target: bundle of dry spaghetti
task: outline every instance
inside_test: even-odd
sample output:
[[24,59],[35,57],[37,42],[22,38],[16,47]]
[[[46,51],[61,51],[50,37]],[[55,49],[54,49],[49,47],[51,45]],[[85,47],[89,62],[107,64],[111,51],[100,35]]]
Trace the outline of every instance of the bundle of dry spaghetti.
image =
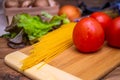
[[73,42],[72,41],[72,34],[74,27],[76,23],[67,23],[69,24],[65,24],[63,25],[59,28],[55,30],[50,32],[42,37],[41,37],[39,42],[35,44],[32,50],[30,55],[22,61],[23,63],[22,68],[21,66],[21,70],[24,70],[29,68],[43,61],[47,63],[53,58],[59,54],[61,53],[68,48],[72,46]]

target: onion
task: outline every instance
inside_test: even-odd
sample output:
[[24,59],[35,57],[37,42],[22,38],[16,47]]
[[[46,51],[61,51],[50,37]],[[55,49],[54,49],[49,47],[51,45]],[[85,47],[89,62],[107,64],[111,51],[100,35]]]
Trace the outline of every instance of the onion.
[[82,13],[80,9],[75,6],[71,5],[66,5],[62,6],[59,10],[58,15],[65,14],[67,15],[65,16],[69,17],[67,18],[71,20],[69,21],[74,21],[74,19],[79,18],[80,18]]
[[48,0],[35,0],[34,4],[32,5],[35,7],[45,7],[49,6]]
[[6,0],[5,5],[5,7],[9,8],[18,7],[21,5],[19,4],[18,0]]

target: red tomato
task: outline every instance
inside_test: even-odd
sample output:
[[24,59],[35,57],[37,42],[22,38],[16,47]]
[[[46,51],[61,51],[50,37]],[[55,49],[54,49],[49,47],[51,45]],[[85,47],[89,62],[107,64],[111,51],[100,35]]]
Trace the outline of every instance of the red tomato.
[[107,28],[107,33],[106,37],[108,44],[114,47],[116,47],[120,48],[120,17],[116,17],[118,18],[113,19],[108,29]]
[[105,13],[103,12],[95,12],[93,13],[89,16],[97,20],[102,26],[106,34],[106,29],[109,25],[110,21],[111,23],[112,18]]
[[86,17],[86,18],[81,19],[76,25],[73,31],[73,42],[77,49],[82,52],[94,52],[100,49],[104,42],[104,32],[100,24],[101,23],[98,23],[95,19],[90,17]]

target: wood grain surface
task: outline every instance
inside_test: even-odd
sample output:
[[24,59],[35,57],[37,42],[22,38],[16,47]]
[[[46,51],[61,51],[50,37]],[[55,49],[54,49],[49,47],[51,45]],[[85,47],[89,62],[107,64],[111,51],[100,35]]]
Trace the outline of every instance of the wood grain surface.
[[[102,48],[102,49],[97,52],[93,53],[82,53],[76,50],[75,46],[73,46],[66,50],[58,56],[52,60],[49,64],[55,67],[57,67],[57,68],[72,74],[73,75],[74,75],[84,80],[94,80],[99,79],[115,68],[120,64],[120,49],[112,48],[108,46],[105,44]],[[28,53],[31,49],[31,47],[26,47],[28,48],[25,48],[19,51],[25,52],[23,53]]]
[[[21,60],[25,59],[28,55],[25,54],[19,51],[14,51],[16,52],[11,53],[6,56],[4,60],[6,64],[10,66],[12,68],[22,73],[33,80],[81,80],[81,79],[70,74],[65,72],[50,65],[46,64],[43,66],[44,62],[40,63],[39,63],[36,65],[26,70],[22,71],[20,69],[22,65],[21,64]],[[41,68],[39,67],[42,66]]]
[[0,38],[0,80],[30,80],[30,79],[26,77],[22,74],[19,73],[7,66],[4,62],[4,57],[9,53],[13,52],[17,50],[20,50],[18,49],[12,49],[7,46],[7,40],[3,38]]
[[[18,50],[20,49],[12,49],[7,46],[7,42],[6,39],[0,38],[0,80],[30,80],[30,79],[26,77],[22,74],[21,74],[14,70],[10,68],[5,64],[3,60],[6,55],[14,51]],[[113,70],[100,79],[101,80],[120,80],[120,66],[117,67]],[[66,0],[67,4],[70,4],[76,5],[78,3],[73,2],[75,1],[73,0]],[[63,0],[58,0],[58,2],[60,2],[62,4],[66,4]],[[93,2],[89,3],[89,0],[83,0],[87,2],[87,4],[93,4],[91,3]],[[0,29],[4,23],[1,24],[0,22]],[[104,2],[104,1],[108,1],[106,0],[100,0]],[[0,8],[0,15],[1,13],[1,6]],[[55,66],[59,68],[60,68],[59,64],[58,66]],[[55,64],[51,63],[49,64],[53,65]],[[80,0],[75,0],[76,1],[82,1]],[[61,69],[64,69],[62,66]],[[3,0],[2,1],[0,0],[1,3]],[[4,20],[2,19],[0,19],[0,20]],[[113,58],[112,56],[111,60]],[[2,13],[3,15],[3,10]],[[109,1],[111,1],[109,0],[107,0]],[[60,57],[59,55],[58,57]],[[64,65],[63,63],[62,65]],[[112,1],[114,0],[111,0]]]

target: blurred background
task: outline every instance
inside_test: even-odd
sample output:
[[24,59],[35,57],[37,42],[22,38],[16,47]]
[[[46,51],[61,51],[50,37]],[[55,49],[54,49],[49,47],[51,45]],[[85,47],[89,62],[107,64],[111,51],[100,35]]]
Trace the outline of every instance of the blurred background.
[[[59,2],[57,3],[61,6],[60,7],[64,5],[69,4],[80,7],[80,6],[83,1],[86,7],[87,5],[87,9],[89,8],[94,8],[92,7],[96,8],[100,8],[104,6],[109,6],[105,4],[109,2],[119,1],[120,1],[120,0],[54,0],[57,2]],[[5,27],[9,24],[7,24],[7,20],[3,9],[3,1],[5,0],[0,0],[0,35],[4,33],[5,33],[4,31]],[[120,67],[117,67],[116,69],[102,79],[105,80],[120,80],[120,76],[119,78],[120,74]],[[4,78],[4,80],[19,80],[17,78],[15,79],[9,79],[12,77],[8,76],[8,78]],[[30,79],[22,78],[24,79],[20,79],[23,80],[28,80]],[[2,71],[0,67],[1,74],[3,71],[4,73],[5,70]],[[3,74],[2,75],[2,77],[5,77]],[[1,52],[0,53],[2,53],[2,49]],[[2,63],[1,63],[2,65],[4,64]],[[90,10],[92,9],[89,9],[89,11]],[[1,75],[0,73],[0,77]]]

